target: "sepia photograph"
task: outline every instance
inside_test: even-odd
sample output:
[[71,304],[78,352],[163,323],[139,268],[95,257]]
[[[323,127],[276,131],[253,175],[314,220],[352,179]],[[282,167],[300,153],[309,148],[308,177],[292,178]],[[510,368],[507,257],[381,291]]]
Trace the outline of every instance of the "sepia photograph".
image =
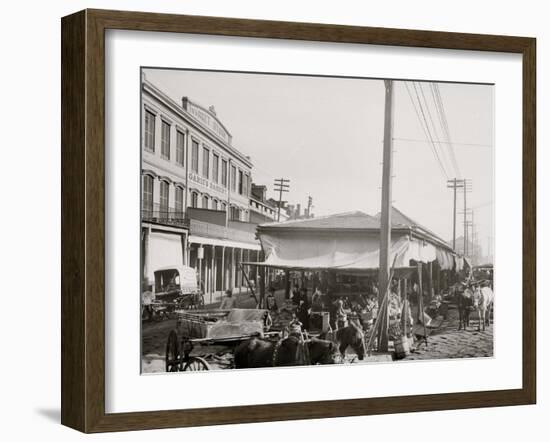
[[493,357],[497,313],[493,286],[494,258],[494,84],[439,82],[435,80],[346,77],[143,67],[140,72],[141,122],[141,262],[141,374],[303,366],[389,363]]

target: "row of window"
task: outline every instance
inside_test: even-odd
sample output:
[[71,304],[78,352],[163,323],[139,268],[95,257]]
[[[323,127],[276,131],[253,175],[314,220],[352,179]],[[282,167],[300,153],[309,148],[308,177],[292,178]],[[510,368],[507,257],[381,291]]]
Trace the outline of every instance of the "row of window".
[[253,207],[254,207],[263,212],[266,212],[272,215],[275,213],[274,209],[272,209],[266,206],[260,204],[254,201],[251,202],[251,203]]
[[[226,188],[228,187],[228,161],[222,158],[215,152],[211,153],[209,148],[203,145],[202,150],[202,165],[201,174],[204,178],[211,179],[214,183],[219,184]],[[249,196],[252,183],[250,176],[239,169],[237,174],[237,166],[231,165],[230,177],[231,189],[233,192],[237,192],[241,195]],[[145,123],[144,146],[145,150],[155,153],[155,145],[156,115],[145,109]],[[171,128],[171,124],[161,119],[161,158],[165,159],[169,161],[171,157],[170,134]],[[176,128],[176,164],[185,167],[185,134]],[[190,165],[193,172],[199,174],[199,143],[196,139],[191,139],[191,158]],[[212,156],[212,168],[210,165],[210,159]],[[221,161],[221,172],[220,169],[220,159]]]
[[[198,191],[190,191],[190,207],[224,211],[227,211],[227,203],[205,195],[200,196]],[[149,175],[143,175],[143,184],[142,207],[143,211],[152,213],[154,209],[153,197],[154,191],[154,178]],[[159,199],[159,207],[158,209],[160,217],[167,217],[170,213],[169,201],[170,185],[167,181],[160,180]],[[179,186],[175,186],[174,208],[175,214],[183,214],[184,210],[184,189]],[[236,220],[247,221],[247,211],[231,206],[230,209],[230,218]],[[199,208],[199,200],[201,204]]]

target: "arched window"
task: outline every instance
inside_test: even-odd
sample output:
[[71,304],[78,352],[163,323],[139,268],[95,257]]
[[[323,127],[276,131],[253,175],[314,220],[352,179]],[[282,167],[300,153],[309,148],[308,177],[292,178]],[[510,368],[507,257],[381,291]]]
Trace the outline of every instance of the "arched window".
[[212,202],[212,209],[217,211],[218,209],[218,201],[215,199],[213,199]]
[[198,208],[198,193],[196,192],[192,192],[191,195],[191,207],[196,208]]
[[208,196],[204,195],[202,199],[202,208],[204,209],[208,209],[209,207],[209,200]]
[[161,180],[160,183],[160,193],[159,218],[168,218],[169,202],[169,185],[167,181]]

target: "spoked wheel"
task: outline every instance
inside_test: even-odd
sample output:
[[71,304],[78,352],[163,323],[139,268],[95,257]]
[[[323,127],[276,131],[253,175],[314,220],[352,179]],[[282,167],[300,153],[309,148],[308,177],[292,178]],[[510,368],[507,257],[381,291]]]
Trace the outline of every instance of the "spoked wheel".
[[172,330],[169,335],[166,346],[165,364],[166,372],[174,372],[181,371],[180,346],[177,334],[175,330]]
[[210,370],[210,367],[206,360],[200,357],[191,356],[185,364],[183,371],[206,371]]

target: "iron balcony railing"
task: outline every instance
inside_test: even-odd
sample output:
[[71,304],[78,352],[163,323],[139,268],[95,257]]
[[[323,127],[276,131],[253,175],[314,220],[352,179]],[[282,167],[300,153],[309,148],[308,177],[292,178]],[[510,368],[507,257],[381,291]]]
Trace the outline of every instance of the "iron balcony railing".
[[152,209],[142,208],[141,214],[143,221],[186,228],[190,230],[190,234],[200,236],[230,240],[242,242],[253,243],[257,242],[255,233],[257,224],[233,221],[230,221],[227,227],[218,223],[195,219],[181,210],[177,210],[173,208],[162,208],[156,204]]
[[255,232],[233,228],[193,219],[190,219],[190,233],[193,235],[216,238],[251,243],[256,243]]
[[156,208],[152,209],[142,209],[141,213],[142,221],[158,223],[163,224],[173,225],[175,226],[189,228],[189,220],[186,216],[184,210],[177,210],[173,208]]

